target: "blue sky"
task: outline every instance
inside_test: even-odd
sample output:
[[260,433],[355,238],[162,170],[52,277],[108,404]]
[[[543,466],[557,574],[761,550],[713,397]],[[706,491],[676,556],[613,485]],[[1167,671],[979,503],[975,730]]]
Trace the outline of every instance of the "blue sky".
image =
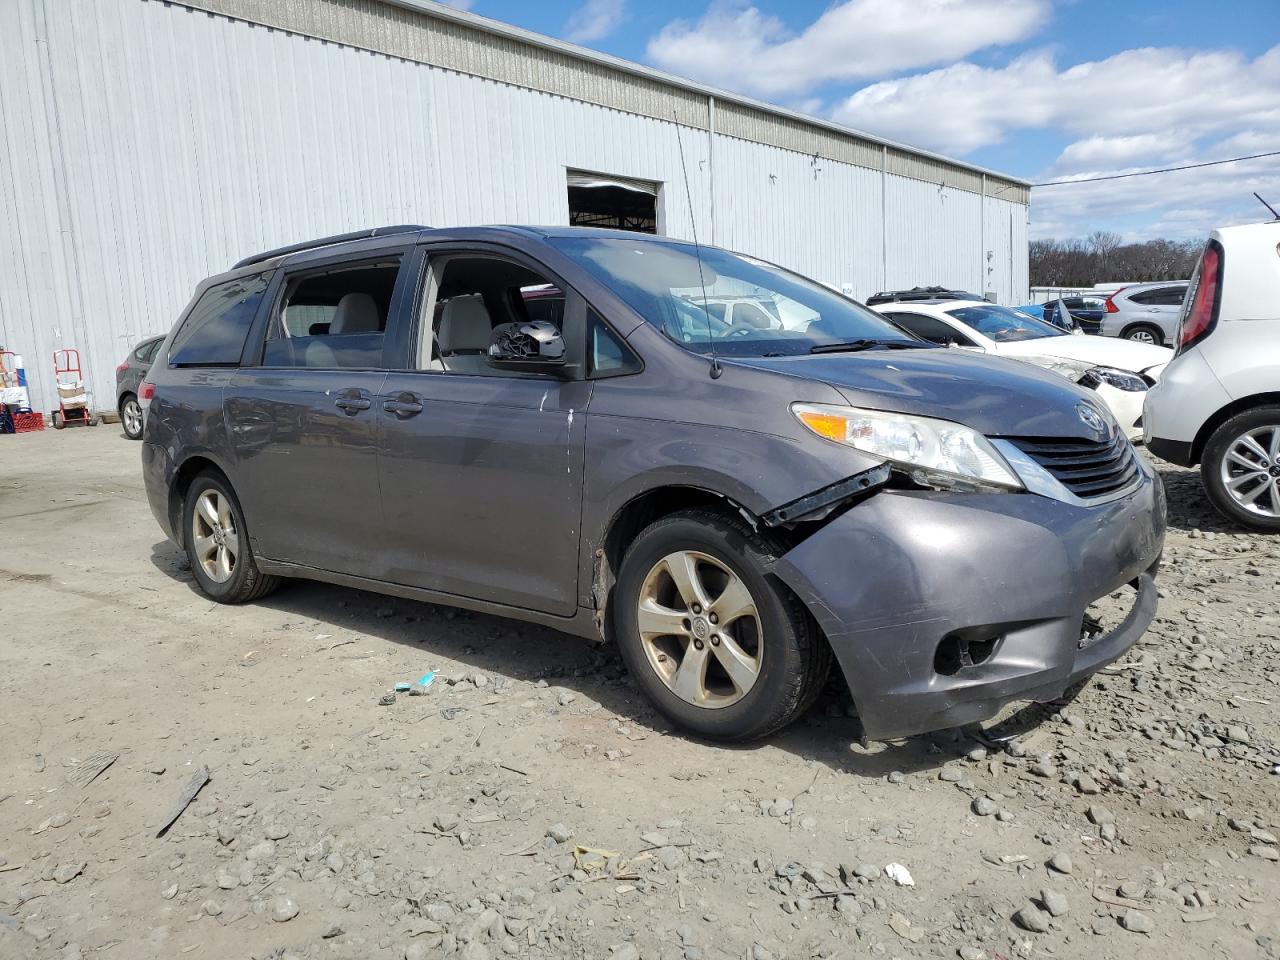
[[[459,0],[455,6],[695,79],[1040,182],[1112,174],[1280,150],[1280,0],[898,0],[541,0]],[[1068,237],[1106,228],[1135,239],[1155,236],[1198,238],[1217,225],[1258,219],[1261,208],[1249,194],[1255,189],[1280,207],[1280,156],[1192,171],[1094,184],[1070,184],[1033,190],[1032,235]]]

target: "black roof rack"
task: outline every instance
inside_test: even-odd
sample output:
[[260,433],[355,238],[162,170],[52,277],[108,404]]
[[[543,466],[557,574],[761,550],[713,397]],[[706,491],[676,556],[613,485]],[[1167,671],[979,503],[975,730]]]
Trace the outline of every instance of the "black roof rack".
[[237,269],[280,256],[356,240],[376,237],[418,232],[430,228],[424,225],[412,224],[375,227],[274,248],[242,259],[235,263],[231,269]]

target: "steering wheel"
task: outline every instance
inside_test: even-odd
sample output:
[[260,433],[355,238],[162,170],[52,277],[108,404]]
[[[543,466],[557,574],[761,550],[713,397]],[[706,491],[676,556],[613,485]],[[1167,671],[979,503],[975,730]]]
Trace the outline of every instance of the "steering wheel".
[[727,338],[744,334],[749,334],[759,329],[751,324],[735,322],[722,334],[722,338]]

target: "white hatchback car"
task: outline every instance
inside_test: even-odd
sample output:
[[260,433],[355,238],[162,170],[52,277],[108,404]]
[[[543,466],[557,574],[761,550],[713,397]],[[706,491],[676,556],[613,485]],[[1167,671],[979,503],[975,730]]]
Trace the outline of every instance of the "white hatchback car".
[[1280,532],[1280,219],[1264,223],[1222,228],[1212,232],[1191,283],[1177,334],[1178,351],[1160,384],[1147,394],[1143,429],[1151,451],[1162,458],[1185,467],[1199,464],[1209,500],[1227,517],[1258,530]]
[[1060,328],[1010,308],[979,301],[938,301],[934,302],[888,303],[873,307],[916,336],[931,342],[1015,358],[1043,366],[1099,393],[1130,440],[1142,437],[1142,414],[1144,397],[1173,356],[1173,350],[1155,345],[1090,335],[1073,335]]

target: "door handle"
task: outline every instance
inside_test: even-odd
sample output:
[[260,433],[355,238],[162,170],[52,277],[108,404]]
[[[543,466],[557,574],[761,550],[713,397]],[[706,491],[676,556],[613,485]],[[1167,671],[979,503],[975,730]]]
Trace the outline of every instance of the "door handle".
[[423,406],[418,397],[408,392],[400,393],[396,398],[384,401],[383,406],[384,411],[391,413],[401,418],[406,418],[418,415],[423,411]]
[[361,411],[371,408],[371,402],[368,398],[344,396],[338,398],[334,401],[334,405],[351,415]]

